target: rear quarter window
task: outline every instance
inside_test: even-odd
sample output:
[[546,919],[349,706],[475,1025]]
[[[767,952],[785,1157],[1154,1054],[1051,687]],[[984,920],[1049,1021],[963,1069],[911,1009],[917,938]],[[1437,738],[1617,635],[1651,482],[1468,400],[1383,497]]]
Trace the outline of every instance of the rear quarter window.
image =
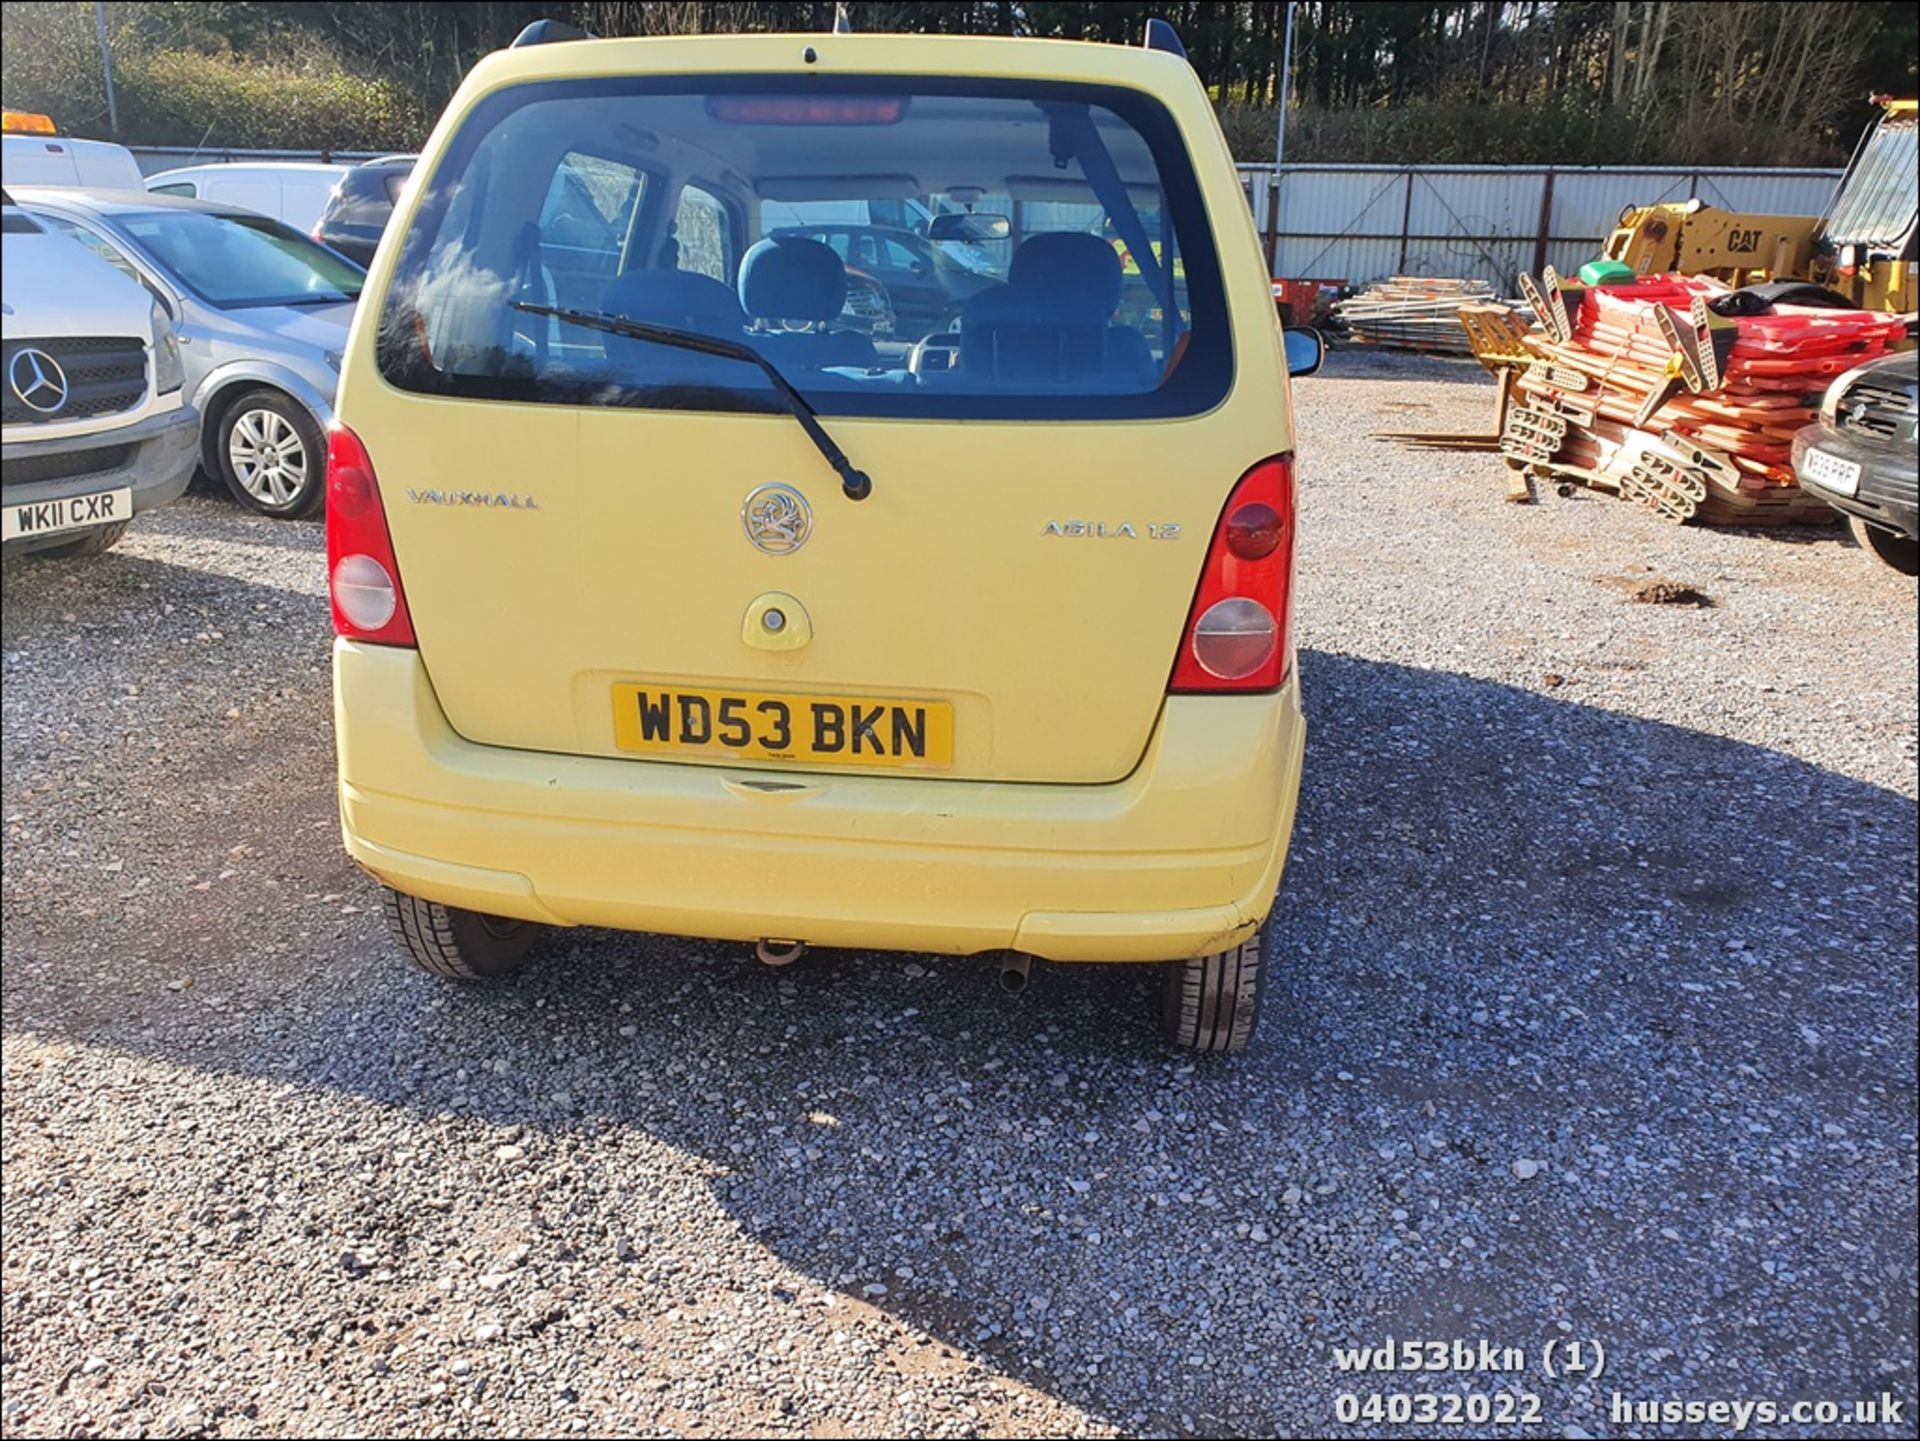
[[734,280],[737,256],[731,233],[731,220],[726,203],[700,184],[688,184],[681,192],[671,235],[675,268],[706,276],[728,284]]
[[[378,321],[380,370],[398,388],[440,395],[553,404],[714,409],[771,409],[770,385],[756,367],[641,342],[523,310],[527,304],[625,318],[739,341],[761,350],[822,414],[1003,419],[1139,418],[1198,414],[1223,400],[1234,373],[1226,297],[1209,217],[1182,135],[1158,100],[1128,88],[1018,80],[847,77],[798,95],[800,77],[603,77],[523,84],[487,96],[466,116],[438,161],[407,233]],[[862,328],[846,305],[846,266],[886,268],[899,288],[890,329]],[[913,218],[917,236],[893,242],[862,227],[792,225],[799,207]],[[1007,239],[987,244],[930,238],[934,218],[958,211],[1006,218]],[[918,355],[935,336],[959,352],[951,368],[922,369]]]
[[592,307],[623,268],[646,188],[646,173],[636,165],[586,150],[568,150],[553,167],[538,214],[530,227],[523,228],[516,247],[516,278],[529,297],[541,303],[575,309]]

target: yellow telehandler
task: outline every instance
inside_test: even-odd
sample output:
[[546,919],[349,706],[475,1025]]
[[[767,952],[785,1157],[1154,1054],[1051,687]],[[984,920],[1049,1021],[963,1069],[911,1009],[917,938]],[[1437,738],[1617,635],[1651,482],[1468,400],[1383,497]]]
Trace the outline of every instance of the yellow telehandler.
[[1605,244],[1603,258],[1626,265],[1635,275],[1662,272],[1712,276],[1736,287],[1767,281],[1807,281],[1835,292],[1862,308],[1908,313],[1916,308],[1916,219],[1920,214],[1920,181],[1916,180],[1917,101],[1875,96],[1883,114],[1867,129],[1823,216],[1774,216],[1728,212],[1695,201],[1627,208]]

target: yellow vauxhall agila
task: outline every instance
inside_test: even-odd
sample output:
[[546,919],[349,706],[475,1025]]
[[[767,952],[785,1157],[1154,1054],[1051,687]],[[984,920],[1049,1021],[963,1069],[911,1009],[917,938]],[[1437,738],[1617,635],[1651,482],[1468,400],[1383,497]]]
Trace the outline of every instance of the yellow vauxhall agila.
[[462,981],[507,973],[550,926],[602,926],[754,942],[776,962],[805,944],[999,956],[1011,983],[1029,959],[1165,963],[1164,1025],[1182,1047],[1235,1052],[1251,1037],[1267,972],[1263,935],[1287,855],[1305,742],[1294,661],[1295,460],[1287,372],[1318,363],[1317,337],[1279,332],[1256,232],[1206,93],[1164,26],[1141,48],[1033,40],[837,34],[592,40],[544,22],[474,68],[434,130],[376,256],[344,363],[326,482],[339,794],[347,850],[384,885],[394,939],[421,968]]

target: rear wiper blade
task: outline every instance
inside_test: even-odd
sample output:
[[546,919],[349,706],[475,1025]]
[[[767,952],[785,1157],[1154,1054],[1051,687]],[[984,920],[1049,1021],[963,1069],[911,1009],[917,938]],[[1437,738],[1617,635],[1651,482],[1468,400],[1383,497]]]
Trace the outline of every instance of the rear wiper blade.
[[855,467],[820,423],[813,407],[771,362],[749,345],[680,329],[634,321],[621,316],[516,301],[511,303],[513,309],[629,338],[753,364],[765,374],[786,407],[841,480],[843,492],[849,500],[859,501],[870,495],[872,484],[869,475]]

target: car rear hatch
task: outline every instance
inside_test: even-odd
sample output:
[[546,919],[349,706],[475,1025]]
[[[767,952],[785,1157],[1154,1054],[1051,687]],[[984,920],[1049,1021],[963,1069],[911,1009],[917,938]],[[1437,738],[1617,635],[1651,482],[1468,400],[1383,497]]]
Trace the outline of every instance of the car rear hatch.
[[[1216,247],[1208,193],[1239,203],[1230,168],[1208,155],[1202,180],[1163,104],[1136,89],[862,75],[809,91],[802,76],[616,77],[510,86],[469,108],[411,217],[379,323],[378,381],[351,364],[341,407],[376,471],[414,631],[437,697],[455,729],[474,742],[539,751],[821,771],[852,765],[955,778],[1090,783],[1124,777],[1150,739],[1222,501],[1251,464],[1286,447],[1286,400],[1272,363],[1272,313],[1232,329],[1220,250],[1258,269],[1241,215]],[[848,198],[907,186],[923,200],[1009,215],[1002,283],[968,309],[954,371],[916,373],[912,354],[861,351],[807,287],[818,256],[757,252],[756,196]],[[793,381],[873,488],[856,501],[752,366],[634,340],[537,312],[557,308],[750,342]],[[1076,286],[1112,284],[1088,358],[1060,358],[1087,336]],[[750,301],[741,316],[718,314],[726,291]]]

